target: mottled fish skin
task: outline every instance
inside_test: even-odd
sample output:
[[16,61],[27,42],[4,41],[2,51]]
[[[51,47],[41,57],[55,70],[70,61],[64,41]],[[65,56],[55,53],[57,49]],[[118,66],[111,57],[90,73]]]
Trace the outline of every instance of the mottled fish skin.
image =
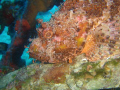
[[120,40],[119,36],[120,32],[120,0],[66,0],[64,4],[61,7],[59,11],[54,14],[50,21],[51,22],[38,22],[42,25],[36,29],[38,33],[38,37],[34,39],[30,46],[29,53],[31,57],[42,62],[54,63],[67,62],[72,63],[72,60],[74,60],[76,56],[80,55],[81,54],[85,54],[86,57],[88,61],[93,62],[106,59],[115,56],[120,56]]

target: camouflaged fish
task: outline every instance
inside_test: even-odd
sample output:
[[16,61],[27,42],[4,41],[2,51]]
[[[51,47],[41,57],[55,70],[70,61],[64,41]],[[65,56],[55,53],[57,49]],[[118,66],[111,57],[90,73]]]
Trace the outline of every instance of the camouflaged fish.
[[87,59],[91,62],[93,62],[113,57],[117,58],[120,54],[120,37],[119,39],[120,33],[120,0],[66,0],[64,4],[62,5],[60,10],[53,15],[50,21],[51,22],[40,22],[42,26],[36,29],[38,33],[38,37],[33,40],[30,46],[29,51],[30,57],[34,58],[42,62],[53,63],[69,62],[70,63],[74,62],[74,58],[79,55],[84,53],[85,54]]

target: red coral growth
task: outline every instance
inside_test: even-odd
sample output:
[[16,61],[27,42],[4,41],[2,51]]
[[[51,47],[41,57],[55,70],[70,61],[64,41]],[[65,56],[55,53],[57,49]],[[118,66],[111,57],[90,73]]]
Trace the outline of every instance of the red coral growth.
[[23,42],[22,38],[18,37],[16,37],[16,39],[14,41],[13,45],[16,46],[24,44],[23,43]]
[[55,66],[48,70],[43,76],[44,80],[48,83],[51,82],[60,83],[64,83],[66,78],[65,75],[67,73],[69,73],[69,65],[64,64],[60,66]]
[[23,19],[21,20],[17,20],[16,22],[15,29],[16,31],[20,30],[21,27],[24,32],[28,30],[30,30],[31,27],[30,26],[27,20]]

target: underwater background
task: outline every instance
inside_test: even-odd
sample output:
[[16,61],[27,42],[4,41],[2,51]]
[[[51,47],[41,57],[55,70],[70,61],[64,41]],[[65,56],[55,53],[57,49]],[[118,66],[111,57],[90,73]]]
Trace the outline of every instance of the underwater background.
[[[48,22],[53,14],[57,11],[59,10],[58,6],[54,5],[51,9],[45,12],[38,12],[37,16],[36,17],[36,21],[38,19],[42,19],[44,23],[45,22]],[[0,43],[4,43],[10,45],[12,41],[12,37],[11,39],[10,35],[8,35],[8,32],[10,32],[8,26],[5,26],[3,31],[0,35]],[[31,58],[29,58],[29,54],[26,52],[28,52],[28,48],[24,48],[26,49],[24,50],[22,55],[21,58],[21,59],[25,61],[25,64],[26,66],[30,64],[30,62],[31,64],[33,59]],[[20,3],[22,2],[23,3],[24,3],[28,0],[24,1],[26,0],[8,0],[10,1],[6,0],[1,0],[0,3],[0,9],[2,9],[2,4],[5,2],[14,3],[18,1],[22,1]],[[6,52],[4,51],[8,49],[5,48],[4,50],[3,48],[7,45],[0,44],[0,61],[5,53],[2,52]],[[18,5],[17,4],[20,4],[18,3],[14,6],[13,8],[11,4],[11,6],[13,11],[17,9],[16,8],[21,8],[16,6]],[[0,29],[2,29],[2,27],[0,24]],[[21,10],[18,9],[17,13],[18,12]],[[23,6],[21,7],[26,7],[27,6]],[[38,27],[37,24],[36,27]],[[26,46],[29,47],[29,46],[30,45]],[[26,5],[28,4],[23,4]],[[11,9],[10,6],[9,8]]]

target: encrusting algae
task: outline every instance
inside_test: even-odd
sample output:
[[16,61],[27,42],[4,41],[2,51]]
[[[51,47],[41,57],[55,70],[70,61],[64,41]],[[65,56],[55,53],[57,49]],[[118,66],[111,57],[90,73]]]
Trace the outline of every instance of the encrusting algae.
[[108,58],[112,56],[119,56],[120,54],[120,40],[119,36],[120,32],[120,0],[66,0],[64,4],[61,6],[60,10],[53,15],[50,21],[51,22],[43,22],[40,20],[38,20],[41,25],[41,26],[36,29],[38,33],[38,37],[33,40],[30,46],[29,51],[30,56],[42,62],[52,63],[56,63],[65,62],[72,63],[75,57],[83,53],[85,53],[87,59],[91,62],[102,60]]

